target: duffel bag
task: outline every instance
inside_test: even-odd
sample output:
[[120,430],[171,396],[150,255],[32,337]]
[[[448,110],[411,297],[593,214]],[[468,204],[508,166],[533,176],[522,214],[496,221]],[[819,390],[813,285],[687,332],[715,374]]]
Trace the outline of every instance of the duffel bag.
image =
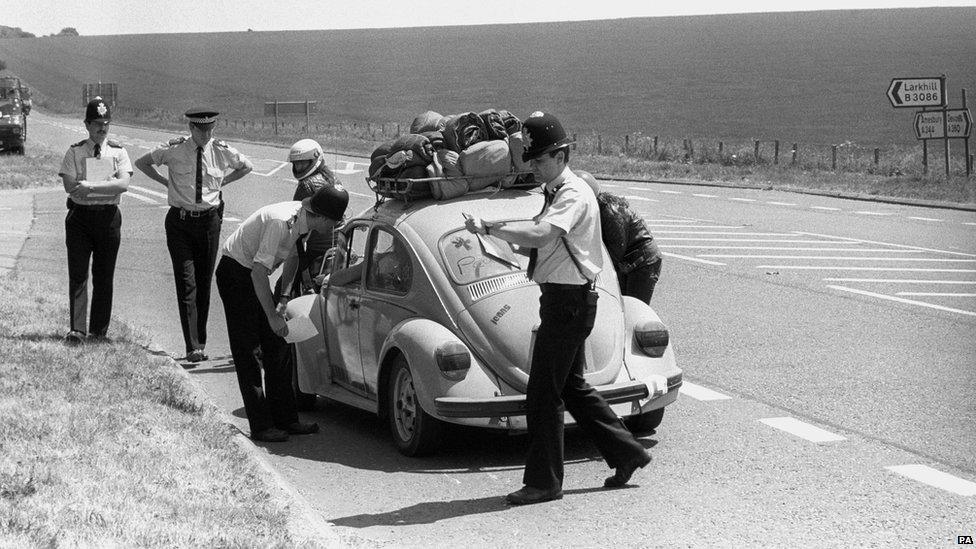
[[415,117],[410,126],[410,134],[422,134],[431,131],[438,131],[442,129],[441,123],[445,119],[442,115],[434,111],[427,111]]
[[449,116],[442,131],[446,147],[459,153],[476,143],[487,140],[487,131],[484,125],[484,122],[480,116],[472,112],[468,112],[455,115]]

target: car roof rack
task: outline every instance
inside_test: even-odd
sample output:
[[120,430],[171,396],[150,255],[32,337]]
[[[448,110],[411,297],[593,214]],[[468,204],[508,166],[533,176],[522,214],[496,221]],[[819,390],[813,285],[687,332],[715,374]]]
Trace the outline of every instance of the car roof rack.
[[[431,183],[451,181],[459,181],[483,179],[487,176],[471,175],[473,176],[453,176],[418,178],[376,177],[366,176],[367,184],[377,197],[376,206],[382,203],[384,199],[390,198],[407,202],[418,199],[432,198]],[[501,183],[506,178],[514,176],[514,182],[504,188],[530,189],[537,186],[531,172],[514,172],[501,178],[498,184],[492,185],[485,188],[495,188],[496,192],[501,189]]]

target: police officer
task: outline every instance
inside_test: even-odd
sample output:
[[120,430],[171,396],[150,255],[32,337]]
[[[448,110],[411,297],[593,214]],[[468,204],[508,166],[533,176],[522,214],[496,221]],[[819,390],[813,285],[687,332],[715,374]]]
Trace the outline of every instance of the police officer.
[[[267,442],[279,442],[287,440],[289,434],[310,434],[318,431],[318,424],[300,422],[296,411],[295,398],[291,382],[292,370],[285,358],[289,348],[284,339],[288,331],[284,311],[289,293],[287,286],[276,301],[271,289],[269,275],[283,262],[282,279],[288,282],[294,279],[298,262],[298,242],[311,231],[324,229],[342,216],[344,209],[338,210],[334,204],[349,200],[345,191],[340,188],[326,186],[319,189],[313,196],[302,201],[284,202],[263,207],[249,216],[222,245],[222,257],[216,271],[217,286],[225,311],[230,345],[252,439]],[[255,354],[256,348],[261,350],[260,361]]]
[[[96,340],[106,340],[112,309],[114,270],[120,245],[122,217],[118,207],[121,193],[126,193],[132,171],[131,162],[125,149],[117,142],[107,138],[111,119],[110,106],[97,97],[87,104],[84,122],[89,135],[87,139],[71,145],[64,156],[59,173],[68,196],[67,203],[68,212],[65,221],[65,238],[68,259],[70,330],[64,340],[70,344],[80,343],[87,337]],[[91,269],[92,289],[90,320],[86,321],[88,314],[88,287],[89,265]]]
[[[188,362],[194,363],[209,359],[205,352],[212,277],[218,249],[223,210],[222,187],[243,177],[252,170],[252,164],[247,158],[225,142],[213,138],[214,127],[219,113],[211,108],[191,108],[185,114],[191,135],[179,137],[141,157],[136,162],[136,167],[152,179],[167,186],[170,209],[165,221],[168,248],[173,266],[178,306]],[[167,166],[168,178],[162,175],[155,166]]]
[[563,477],[563,412],[568,410],[582,430],[590,436],[614,473],[604,481],[605,487],[619,487],[627,483],[635,471],[650,462],[651,457],[627,429],[602,397],[586,382],[583,373],[585,340],[595,323],[597,295],[594,284],[603,266],[599,214],[596,198],[590,188],[568,168],[570,139],[555,116],[536,111],[525,120],[522,130],[526,146],[522,160],[528,162],[535,179],[542,184],[545,197],[543,209],[533,220],[522,222],[486,222],[479,218],[466,219],[466,228],[473,233],[490,235],[531,250],[527,274],[540,285],[540,325],[536,334],[526,395],[529,447],[523,479],[525,487],[507,495],[508,502],[516,505],[537,503],[561,498]]

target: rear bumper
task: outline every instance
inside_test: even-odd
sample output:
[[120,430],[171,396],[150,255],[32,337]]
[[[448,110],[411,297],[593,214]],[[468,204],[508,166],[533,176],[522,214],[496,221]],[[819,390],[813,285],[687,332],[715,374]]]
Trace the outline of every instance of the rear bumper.
[[[484,398],[450,397],[435,398],[435,413],[441,417],[454,418],[476,418],[526,416],[526,395],[512,395]],[[598,387],[597,392],[610,404],[639,401],[645,399],[650,395],[647,385],[639,380],[630,382]]]

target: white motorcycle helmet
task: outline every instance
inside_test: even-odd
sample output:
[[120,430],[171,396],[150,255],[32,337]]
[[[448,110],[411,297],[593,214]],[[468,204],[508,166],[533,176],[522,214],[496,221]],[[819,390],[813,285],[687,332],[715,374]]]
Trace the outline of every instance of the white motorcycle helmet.
[[295,178],[301,180],[315,172],[323,162],[323,151],[320,145],[314,139],[302,139],[293,144],[289,152],[288,159],[292,164],[292,171]]

